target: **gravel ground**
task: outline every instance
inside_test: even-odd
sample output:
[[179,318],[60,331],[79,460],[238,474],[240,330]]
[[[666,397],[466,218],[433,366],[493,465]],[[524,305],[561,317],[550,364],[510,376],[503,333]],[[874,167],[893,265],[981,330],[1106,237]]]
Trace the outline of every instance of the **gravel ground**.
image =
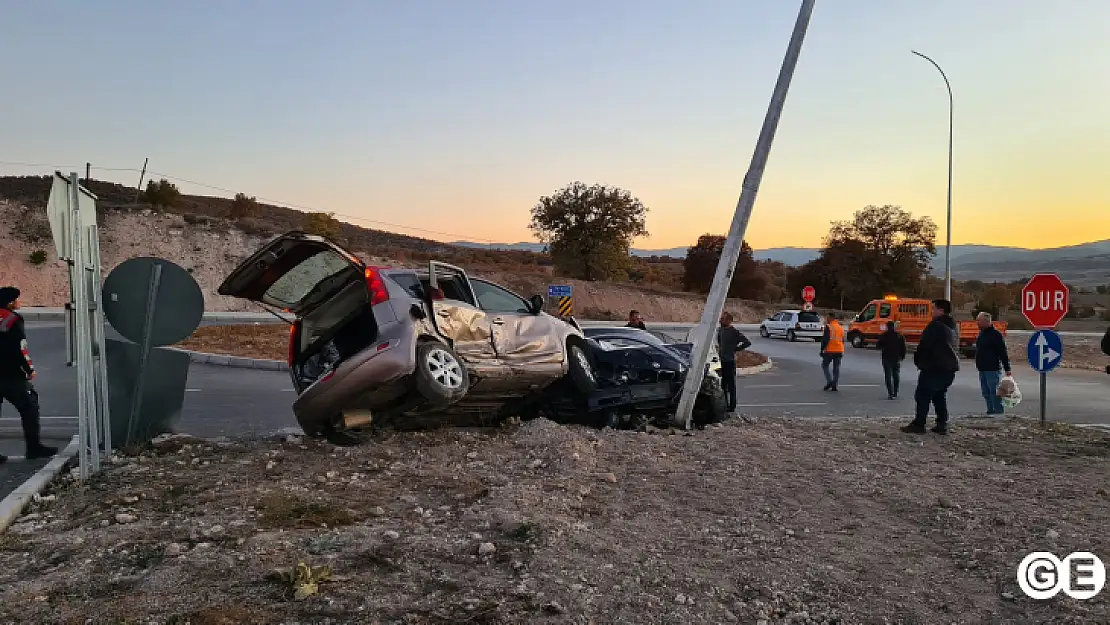
[[[1016,584],[1015,567],[1027,552],[1090,550],[1110,562],[1109,514],[1110,439],[1098,432],[1010,419],[959,422],[949,437],[902,435],[894,422],[879,420],[733,422],[690,433],[631,433],[563,427],[541,419],[490,431],[447,429],[403,434],[382,432],[358,448],[338,448],[299,438],[235,441],[170,437],[119,458],[85,487],[62,481],[0,539],[0,623],[172,623],[179,624],[282,623],[732,623],[1110,623],[1110,589],[1089,601],[1026,599]],[[294,584],[271,571],[300,564],[320,583]]]

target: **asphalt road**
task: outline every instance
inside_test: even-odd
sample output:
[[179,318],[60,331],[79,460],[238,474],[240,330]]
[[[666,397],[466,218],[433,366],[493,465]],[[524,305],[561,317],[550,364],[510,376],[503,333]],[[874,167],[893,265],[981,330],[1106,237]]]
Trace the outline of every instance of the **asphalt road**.
[[[793,343],[780,339],[763,339],[749,332],[755,350],[774,358],[775,367],[764,373],[739,378],[740,412],[754,416],[850,416],[861,417],[912,416],[916,371],[909,360],[904,364],[901,397],[894,401],[887,400],[877,351],[848,349],[842,364],[840,393],[822,392],[824,384],[816,342],[804,341]],[[298,426],[291,414],[292,387],[287,373],[191,364],[185,402],[179,430],[201,436],[234,436],[264,434]],[[39,374],[36,382],[42,409],[44,435],[51,444],[64,445],[76,431],[75,370],[65,366],[64,332],[60,324],[28,324],[29,343]],[[1048,419],[1080,424],[1110,424],[1110,374],[1060,369],[1048,375]],[[955,418],[954,431],[958,432],[958,418],[985,412],[974,363],[966,360],[949,394],[950,409]],[[1024,362],[1015,363],[1015,376],[1024,398],[1013,413],[1026,416],[1039,416],[1038,376]],[[9,405],[0,414],[0,452],[9,455],[24,453],[18,417]],[[44,462],[19,461],[0,468],[0,495],[6,485]]]
[[[825,392],[817,343],[809,341],[789,342],[783,339],[763,339],[754,335],[752,349],[768,355],[775,361],[775,367],[760,375],[741,377],[738,383],[741,412],[755,415],[768,414],[808,416],[904,416],[910,420],[914,411],[913,395],[917,374],[910,355],[902,365],[902,382],[898,400],[888,400],[879,355],[876,350],[848,348],[842,361],[839,393]],[[1110,397],[1110,374],[1058,368],[1047,376],[1047,419],[1078,424],[1095,424],[1110,425],[1110,411],[1106,408]],[[957,418],[983,414],[986,410],[973,360],[961,360],[961,370],[948,394],[949,411]],[[1039,376],[1024,361],[1013,363],[1014,376],[1023,397],[1022,403],[1012,410],[1013,414],[1039,417]]]

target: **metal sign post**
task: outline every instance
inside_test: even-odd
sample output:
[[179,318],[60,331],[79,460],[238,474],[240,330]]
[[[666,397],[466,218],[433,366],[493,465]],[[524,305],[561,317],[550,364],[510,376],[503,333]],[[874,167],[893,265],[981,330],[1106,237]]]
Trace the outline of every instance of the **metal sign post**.
[[700,322],[692,333],[693,343],[691,366],[686,378],[674,420],[675,424],[689,429],[695,403],[703,382],[715,327],[723,311],[728,291],[744,237],[792,77],[799,57],[814,5],[814,0],[803,0],[752,158],[750,166],[743,183],[742,190]]
[[67,346],[69,360],[77,369],[79,472],[81,480],[100,470],[101,452],[111,453],[110,440],[101,438],[109,419],[107,402],[108,392],[104,366],[103,313],[95,293],[99,291],[100,275],[100,257],[96,222],[95,195],[80,186],[78,174],[74,171],[67,177],[56,171],[46,209],[59,258],[67,263],[70,286],[70,301],[66,303]]
[[1062,340],[1058,334],[1051,330],[1039,330],[1032,335],[1027,345],[1027,359],[1033,369],[1039,373],[1040,381],[1040,421],[1043,426],[1046,421],[1046,411],[1047,403],[1046,399],[1047,373],[1053,370],[1062,362],[1063,352]]

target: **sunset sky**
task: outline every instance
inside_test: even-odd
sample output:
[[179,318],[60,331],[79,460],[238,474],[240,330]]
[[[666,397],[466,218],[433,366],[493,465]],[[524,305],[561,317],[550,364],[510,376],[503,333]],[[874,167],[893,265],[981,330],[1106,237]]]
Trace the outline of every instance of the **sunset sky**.
[[[47,174],[52,168],[9,163],[139,168],[147,156],[153,171],[286,203],[358,217],[366,225],[445,240],[532,241],[527,224],[535,200],[572,181],[601,182],[629,189],[647,204],[649,236],[638,247],[662,248],[691,244],[700,234],[727,230],[800,0],[561,0],[246,1],[0,1],[0,174]],[[944,227],[948,102],[941,75],[910,48],[932,56],[949,74],[955,97],[954,242],[1049,247],[1110,238],[1110,1],[1083,0],[1049,3],[1026,0],[818,0],[747,236],[755,248],[818,245],[830,222],[868,204],[897,204]],[[94,171],[94,176],[134,185],[137,171]],[[185,192],[225,193],[182,183]]]

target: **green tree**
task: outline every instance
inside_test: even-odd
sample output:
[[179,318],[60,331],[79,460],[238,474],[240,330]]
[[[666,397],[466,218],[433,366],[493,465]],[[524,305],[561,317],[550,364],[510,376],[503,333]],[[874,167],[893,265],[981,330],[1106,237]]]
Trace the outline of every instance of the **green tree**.
[[882,206],[868,206],[856,212],[851,220],[833,222],[825,241],[825,249],[821,252],[824,262],[820,263],[824,277],[833,287],[834,298],[854,307],[883,294],[914,293],[921,292],[927,276],[931,259],[935,254],[936,225],[927,217],[916,218],[897,206],[886,205]]
[[531,211],[530,228],[541,242],[545,243],[557,269],[569,276],[591,281],[626,275],[631,263],[629,251],[634,238],[648,235],[645,223],[647,208],[627,190],[597,184],[589,185],[576,181],[550,196],[541,197]]
[[144,201],[156,208],[171,208],[177,205],[181,199],[181,194],[175,184],[163,178],[156,182],[153,180],[148,181],[148,184],[143,196]]
[[334,218],[334,213],[326,212],[312,212],[306,214],[305,227],[305,231],[309,234],[325,237],[334,241],[339,239],[341,231],[342,225],[339,221]]
[[[683,264],[683,284],[684,290],[708,294],[727,239],[725,236],[707,234],[700,236],[696,244],[688,248]],[[768,276],[754,259],[754,252],[746,241],[742,241],[740,254],[733,272],[729,289],[729,296],[745,299],[762,300],[767,294],[767,289],[770,281]]]
[[242,193],[237,193],[233,201],[229,210],[229,216],[231,219],[238,220],[255,216],[258,210],[258,206],[256,198]]

